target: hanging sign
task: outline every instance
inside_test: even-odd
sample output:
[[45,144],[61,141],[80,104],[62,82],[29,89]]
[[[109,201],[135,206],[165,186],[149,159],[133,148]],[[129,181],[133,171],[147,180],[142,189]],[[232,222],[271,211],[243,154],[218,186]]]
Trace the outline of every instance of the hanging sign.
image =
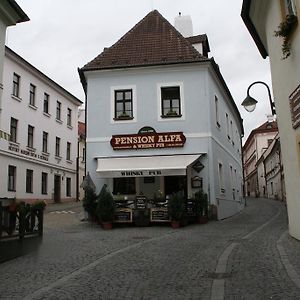
[[186,140],[185,136],[184,136],[183,132],[173,132],[157,133],[153,132],[153,133],[140,134],[124,135],[113,135],[111,139],[110,143],[114,150],[132,150],[158,148],[164,148],[183,147]]

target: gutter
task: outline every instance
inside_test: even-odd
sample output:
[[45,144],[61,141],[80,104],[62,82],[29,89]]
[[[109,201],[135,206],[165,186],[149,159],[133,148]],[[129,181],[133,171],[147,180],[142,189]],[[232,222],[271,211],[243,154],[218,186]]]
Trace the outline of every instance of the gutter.
[[264,59],[268,56],[268,53],[260,38],[260,37],[251,19],[249,13],[250,13],[251,1],[253,0],[244,0],[243,3],[241,13],[241,17],[243,20],[246,26],[256,45],[261,55]]

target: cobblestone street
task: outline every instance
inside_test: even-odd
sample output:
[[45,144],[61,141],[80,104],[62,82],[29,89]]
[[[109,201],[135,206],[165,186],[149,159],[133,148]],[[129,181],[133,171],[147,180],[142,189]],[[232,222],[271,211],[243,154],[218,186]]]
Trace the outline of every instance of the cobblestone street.
[[218,222],[213,221],[203,225],[192,225],[175,230],[168,226],[134,227],[119,227],[109,231],[104,231],[97,225],[82,221],[83,213],[79,203],[47,208],[43,240],[38,250],[0,265],[0,299],[173,299],[300,299],[300,243],[287,235],[287,218],[284,204],[272,200],[248,199],[246,209],[237,216]]

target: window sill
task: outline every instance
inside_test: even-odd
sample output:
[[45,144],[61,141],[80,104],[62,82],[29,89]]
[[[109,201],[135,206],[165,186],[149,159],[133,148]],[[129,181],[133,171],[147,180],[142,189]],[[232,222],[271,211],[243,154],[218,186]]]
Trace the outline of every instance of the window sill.
[[11,98],[20,102],[22,101],[22,98],[19,97],[12,94],[11,93]]
[[52,115],[46,112],[43,112],[43,115],[47,117],[50,117]]
[[12,190],[13,189],[8,189],[8,192],[16,192],[16,189]]
[[114,121],[125,121],[132,120],[135,118],[131,117],[119,117],[117,118],[113,118]]
[[32,109],[37,110],[37,106],[31,104],[27,105]]
[[59,119],[56,118],[56,122],[60,124],[63,124],[63,121]]
[[35,148],[28,146],[26,148],[27,150],[32,152],[36,152],[36,148]]
[[42,155],[49,157],[50,153],[42,151]]
[[67,158],[66,162],[70,164],[74,163],[73,162],[72,160],[68,160]]
[[12,146],[19,147],[20,145],[21,144],[15,141],[9,141],[9,144]]
[[161,115],[161,118],[165,119],[170,118],[181,118],[182,117],[181,113],[180,115]]
[[219,122],[216,122],[216,126],[220,129],[221,126]]
[[73,128],[73,126],[69,125],[67,125],[67,129],[68,127],[71,131]]
[[59,161],[61,161],[62,157],[55,155],[55,159]]

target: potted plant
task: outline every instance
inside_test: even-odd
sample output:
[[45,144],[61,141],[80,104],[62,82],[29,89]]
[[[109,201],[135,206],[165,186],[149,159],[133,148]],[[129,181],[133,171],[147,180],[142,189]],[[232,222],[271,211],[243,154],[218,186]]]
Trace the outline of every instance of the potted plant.
[[173,228],[178,228],[180,227],[180,223],[182,220],[184,215],[185,207],[185,203],[184,196],[182,192],[177,192],[172,195],[168,202],[168,212],[171,220],[171,224]]
[[98,218],[102,225],[103,229],[111,229],[114,216],[115,209],[113,197],[111,193],[107,190],[107,186],[108,185],[104,184],[100,192],[98,199],[97,207],[96,211]]
[[87,212],[89,220],[96,222],[96,210],[97,204],[96,199],[97,201],[97,196],[93,188],[89,186],[88,185],[85,189],[85,195],[83,201],[83,206],[85,211]]
[[196,212],[197,218],[198,218],[198,222],[199,224],[203,224],[208,222],[208,198],[206,193],[204,193],[202,189],[195,193]]

